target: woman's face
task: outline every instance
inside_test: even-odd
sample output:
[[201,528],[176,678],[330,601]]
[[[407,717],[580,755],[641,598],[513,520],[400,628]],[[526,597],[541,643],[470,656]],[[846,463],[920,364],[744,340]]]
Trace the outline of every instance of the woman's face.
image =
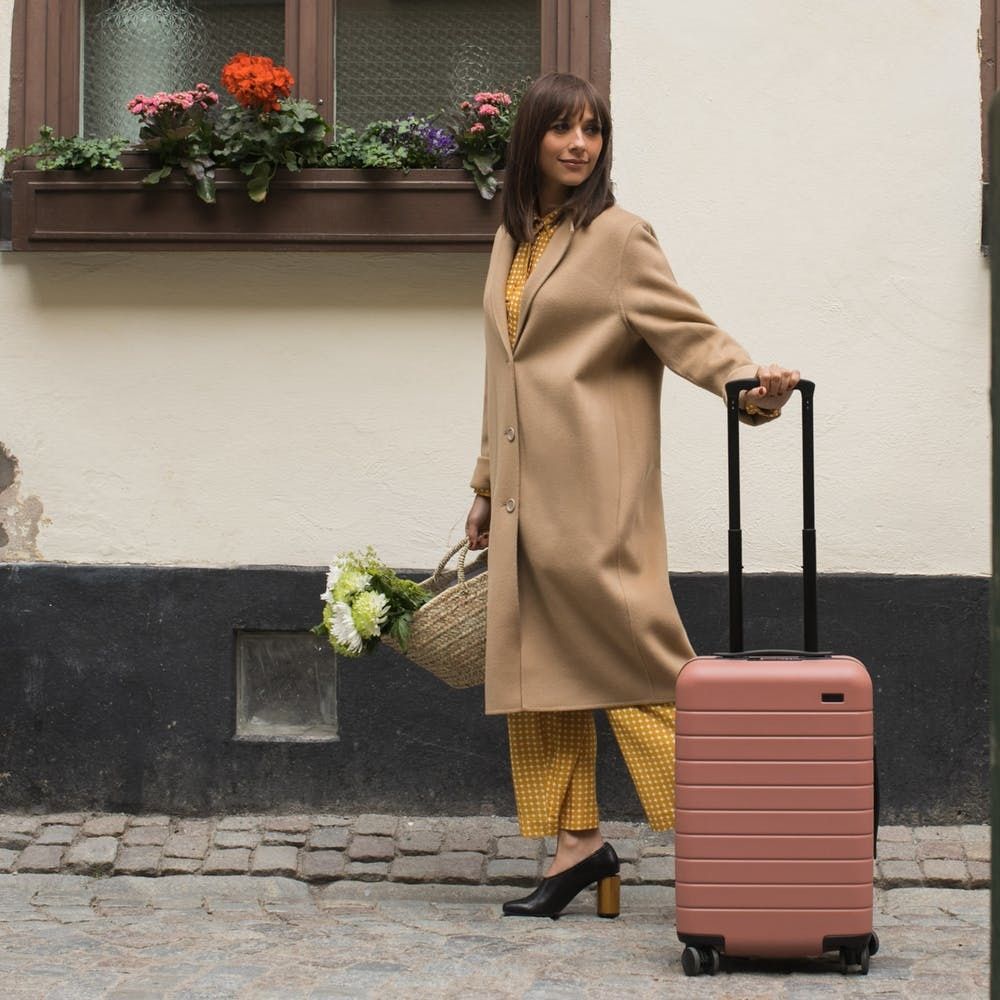
[[565,189],[573,188],[584,182],[593,172],[603,146],[603,137],[601,128],[590,106],[586,106],[575,115],[568,114],[552,123],[541,140],[538,161],[540,175],[540,191],[543,201],[559,203],[569,192]]

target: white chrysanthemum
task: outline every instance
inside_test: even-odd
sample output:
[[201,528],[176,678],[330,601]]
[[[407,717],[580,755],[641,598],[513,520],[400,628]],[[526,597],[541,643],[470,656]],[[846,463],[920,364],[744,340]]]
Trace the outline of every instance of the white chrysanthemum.
[[334,590],[344,571],[344,562],[343,558],[338,558],[330,567],[326,579],[326,588],[320,596],[324,602],[334,602],[336,598]]
[[355,627],[363,638],[367,639],[381,635],[381,628],[388,618],[389,602],[384,594],[374,591],[365,591],[356,597],[352,605],[352,616]]
[[345,603],[339,602],[332,605],[330,619],[329,628],[335,639],[353,656],[362,653],[363,641],[354,623],[350,606]]

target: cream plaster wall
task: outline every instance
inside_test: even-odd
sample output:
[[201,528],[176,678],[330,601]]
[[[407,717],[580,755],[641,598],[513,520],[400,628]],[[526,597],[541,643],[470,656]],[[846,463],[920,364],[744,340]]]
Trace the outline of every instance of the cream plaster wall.
[[[798,0],[725,0],[711,4],[634,0],[614,5],[612,34],[616,175],[620,202],[652,220],[679,279],[762,363],[778,359],[816,380],[819,561],[823,570],[983,574],[989,570],[988,268],[980,254],[979,4],[974,0]],[[665,493],[673,568],[717,568],[725,562],[724,437],[711,398],[675,378],[665,396]],[[797,421],[790,412],[776,425],[746,434],[745,561],[748,570],[797,566],[799,507]]]
[[6,256],[0,262],[6,308],[0,322],[9,387],[0,401],[1,439],[21,462],[23,492],[40,496],[47,516],[37,543],[45,559],[105,562],[319,564],[340,548],[372,543],[396,565],[427,565],[464,523],[482,399],[480,302],[486,262],[484,255],[224,254],[103,254]]
[[[617,190],[621,203],[653,221],[678,276],[759,361],[781,360],[817,380],[820,565],[826,571],[984,574],[988,561],[988,271],[979,253],[978,5],[971,0],[716,3],[619,1],[612,12],[612,64]],[[18,502],[37,495],[45,511],[32,558],[72,562],[192,564],[321,564],[339,549],[372,543],[395,566],[429,566],[462,531],[478,439],[482,352],[480,304],[485,254],[121,254],[4,254],[0,260],[0,440],[19,461]],[[724,425],[721,404],[668,373],[665,395],[664,490],[674,570],[718,570],[725,565]],[[774,426],[747,433],[747,570],[793,569],[798,563],[797,418],[790,412]],[[0,135],[6,135],[8,45],[0,46]],[[1,37],[10,38],[11,0],[0,0]]]

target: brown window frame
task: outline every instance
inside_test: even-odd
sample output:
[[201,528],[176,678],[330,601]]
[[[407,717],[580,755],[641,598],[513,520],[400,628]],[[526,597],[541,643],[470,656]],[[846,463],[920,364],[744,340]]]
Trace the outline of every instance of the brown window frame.
[[979,43],[981,67],[982,158],[982,181],[989,181],[989,157],[987,123],[987,115],[990,102],[998,87],[997,56],[998,28],[998,18],[1000,14],[997,0],[981,0],[981,22]]
[[[76,135],[80,127],[80,0],[15,0],[12,46],[8,147],[24,147],[37,135],[40,125],[49,124],[60,135]],[[439,249],[443,247],[488,249],[495,226],[497,212],[487,213],[473,203],[476,231],[470,232],[471,221],[463,216],[459,198],[451,200],[458,212],[452,234],[435,233],[433,241],[421,241],[421,190],[434,191],[432,181],[423,187],[394,172],[382,172],[375,184],[369,171],[303,171],[304,177],[292,177],[285,187],[287,191],[313,190],[321,180],[331,180],[328,193],[353,184],[355,198],[360,177],[377,194],[404,184],[410,197],[396,199],[391,217],[378,213],[382,220],[360,239],[356,233],[346,242],[335,233],[275,233],[273,240],[260,231],[260,211],[267,206],[248,206],[247,215],[256,210],[254,241],[242,240],[240,231],[208,234],[207,245],[225,249],[388,248]],[[540,71],[571,72],[590,79],[606,98],[610,97],[610,0],[540,0]],[[322,108],[333,108],[334,72],[333,31],[335,0],[285,0],[286,63],[296,80],[295,96],[313,101]],[[35,197],[62,185],[65,197],[71,185],[86,189],[88,179],[54,171],[45,182],[24,176],[13,187],[14,248],[27,250],[32,240]],[[113,236],[116,247],[124,249],[205,248],[205,234],[192,231],[189,219],[183,231],[164,241],[149,233],[132,241],[128,232]],[[116,186],[104,178],[79,195],[94,200],[93,211],[100,212],[100,199],[113,197],[128,182],[140,182],[127,170]],[[88,232],[77,229],[70,238],[64,233],[38,249],[79,249],[89,247]],[[462,171],[441,171],[453,185],[465,181]],[[99,234],[89,234],[98,242],[94,249],[110,249]],[[37,172],[19,170],[16,162],[7,166],[24,175]],[[469,199],[479,197],[468,179]],[[328,201],[323,217],[337,208]],[[31,208],[18,203],[30,198]]]
[[981,22],[979,36],[979,44],[981,71],[981,152],[982,172],[981,179],[983,188],[982,207],[981,250],[986,255],[990,254],[988,209],[989,205],[989,173],[990,167],[988,121],[989,106],[1000,84],[997,61],[1000,32],[1000,7],[997,0],[981,0]]

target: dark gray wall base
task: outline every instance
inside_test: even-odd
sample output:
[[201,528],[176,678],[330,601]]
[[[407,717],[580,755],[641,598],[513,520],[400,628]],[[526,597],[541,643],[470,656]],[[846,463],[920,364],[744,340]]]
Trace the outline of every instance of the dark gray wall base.
[[[482,689],[453,691],[387,649],[366,660],[340,660],[338,682],[339,741],[314,743],[235,741],[235,636],[238,629],[305,631],[317,621],[324,569],[270,567],[220,569],[8,563],[0,571],[0,810],[46,811],[80,809],[163,812],[178,815],[231,812],[374,811],[410,814],[513,814],[504,718],[482,716]],[[839,575],[820,578],[820,647],[857,656],[870,668],[875,684],[883,823],[979,823],[988,818],[988,580],[984,578]],[[794,576],[770,575],[746,578],[747,643],[753,648],[799,645],[799,581]],[[726,648],[726,582],[722,574],[679,574],[672,577],[677,601],[696,648],[706,653]],[[641,819],[641,809],[601,712],[599,794],[605,818]]]

